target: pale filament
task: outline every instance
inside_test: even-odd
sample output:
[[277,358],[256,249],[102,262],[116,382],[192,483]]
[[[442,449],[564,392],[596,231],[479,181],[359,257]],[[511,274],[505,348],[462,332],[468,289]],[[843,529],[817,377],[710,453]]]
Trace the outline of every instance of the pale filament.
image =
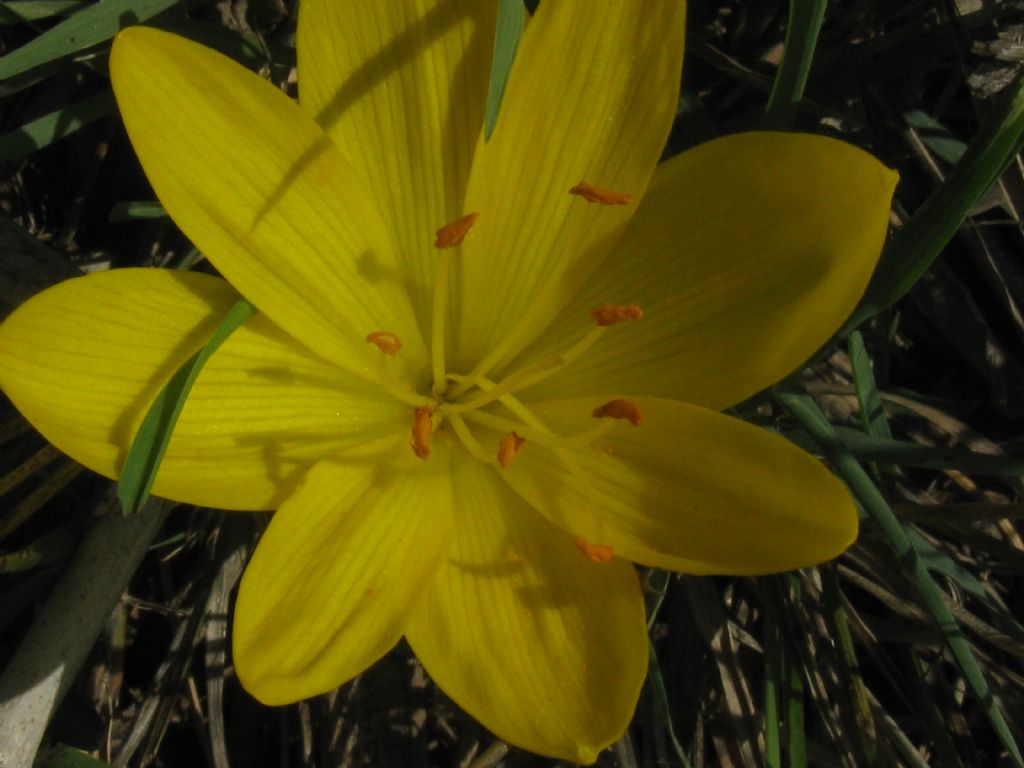
[[[443,406],[447,412],[463,412],[474,409],[493,401],[502,395],[516,392],[539,383],[578,359],[606,332],[606,326],[595,326],[569,349],[511,374],[497,384],[495,389],[500,391],[499,395],[492,395],[493,390],[485,395],[457,404]],[[463,394],[483,378],[481,373],[471,373],[460,379],[463,379],[451,394],[453,399]]]
[[417,407],[428,405],[432,402],[430,398],[417,394],[410,389],[401,385],[393,379],[388,368],[386,353],[381,352],[377,355],[376,374],[376,383],[380,386],[389,394],[401,402]]
[[614,426],[614,421],[601,421],[596,427],[568,437],[559,436],[548,431],[538,431],[512,420],[491,414],[478,411],[474,411],[465,414],[462,418],[500,432],[517,432],[531,442],[551,448],[578,448],[587,446],[607,435]]
[[467,450],[473,457],[485,464],[496,464],[498,459],[488,454],[472,434],[461,416],[457,415],[451,415],[448,420],[456,434]]

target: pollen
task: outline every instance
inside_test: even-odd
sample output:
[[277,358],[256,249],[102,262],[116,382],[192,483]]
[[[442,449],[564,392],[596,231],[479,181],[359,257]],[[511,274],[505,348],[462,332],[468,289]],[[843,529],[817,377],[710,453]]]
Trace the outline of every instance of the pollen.
[[626,305],[615,305],[605,304],[591,312],[592,317],[594,318],[598,326],[608,326],[627,321],[639,319],[643,318],[643,312],[639,306],[634,304]]
[[607,205],[624,205],[634,203],[634,196],[630,194],[615,191],[595,186],[585,182],[581,182],[568,191],[571,194],[576,195],[581,197],[589,203],[593,203]]
[[479,215],[478,213],[469,213],[452,222],[441,227],[436,233],[436,238],[434,246],[439,249],[443,249],[456,247],[460,245],[475,222]]
[[411,444],[413,451],[418,458],[425,460],[429,457],[433,426],[431,409],[425,405],[415,409],[411,435],[412,433]]
[[587,559],[595,563],[604,565],[610,563],[614,556],[613,546],[604,544],[592,544],[581,538],[576,538],[575,545]]
[[503,468],[507,468],[525,443],[525,439],[513,431],[501,440],[497,454],[497,458],[499,465]]
[[624,399],[614,399],[595,409],[592,413],[593,418],[606,418],[623,419],[627,420],[634,426],[641,426],[644,422],[644,416],[640,409],[633,403]]
[[394,356],[402,347],[402,343],[395,334],[388,332],[374,332],[367,335],[366,342],[374,344],[382,352],[390,356]]

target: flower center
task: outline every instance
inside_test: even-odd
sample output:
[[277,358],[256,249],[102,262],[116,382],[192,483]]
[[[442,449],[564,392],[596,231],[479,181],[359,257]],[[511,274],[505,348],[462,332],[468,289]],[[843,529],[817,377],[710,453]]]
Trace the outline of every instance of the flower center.
[[[399,354],[403,344],[394,333],[384,330],[372,332],[365,339],[379,349],[378,380],[390,394],[411,406],[409,447],[418,458],[428,460],[434,435],[440,431],[452,433],[471,455],[504,471],[511,466],[518,454],[532,442],[558,450],[575,449],[594,443],[609,432],[614,420],[625,420],[639,427],[645,418],[638,407],[628,400],[614,399],[593,410],[590,415],[603,422],[581,433],[567,436],[554,433],[516,395],[564,369],[585,354],[613,326],[642,319],[643,313],[639,306],[606,304],[591,311],[594,326],[566,350],[523,366],[495,381],[487,376],[490,365],[484,360],[466,375],[446,370],[445,342],[450,262],[452,252],[462,244],[480,215],[476,212],[467,214],[437,230],[434,245],[438,252],[434,278],[430,336],[430,364],[432,380],[429,394],[420,394],[392,379],[386,359]],[[568,191],[583,201],[601,205],[620,205],[632,203],[634,197],[581,182]],[[605,562],[612,556],[600,546],[577,542],[582,552],[596,562]],[[482,441],[480,434],[500,435],[488,449]]]

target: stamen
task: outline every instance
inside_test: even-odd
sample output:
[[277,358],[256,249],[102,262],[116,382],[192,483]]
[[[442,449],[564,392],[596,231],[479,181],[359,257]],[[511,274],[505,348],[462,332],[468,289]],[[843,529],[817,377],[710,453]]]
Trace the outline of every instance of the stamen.
[[498,463],[503,469],[509,466],[524,444],[526,440],[514,431],[509,433],[506,437],[502,439],[499,445],[497,456]]
[[433,402],[431,399],[413,392],[407,384],[400,384],[393,379],[388,369],[387,360],[388,355],[376,355],[376,378],[375,382],[396,399],[414,407],[419,407]]
[[574,542],[576,546],[588,560],[598,564],[608,564],[613,559],[614,555],[613,547],[611,545],[597,544],[592,544],[581,538],[577,538]]
[[433,427],[431,409],[425,405],[415,409],[411,435],[412,433],[411,445],[416,456],[421,459],[426,460],[429,456]]
[[[509,375],[497,385],[498,389],[484,397],[479,397],[453,405],[449,402],[442,406],[446,412],[464,412],[478,408],[506,394],[521,390],[539,383],[574,362],[588,350],[605,332],[603,325],[596,325],[586,335],[565,352],[551,356],[519,370]],[[463,382],[448,395],[452,401],[468,391],[482,377],[478,374],[471,373],[463,378]]]
[[474,437],[462,418],[457,415],[452,415],[448,419],[457,437],[460,439],[464,446],[473,457],[485,464],[492,464],[494,460],[480,444],[478,440]]
[[388,332],[374,332],[367,335],[366,342],[374,344],[385,354],[393,356],[402,348],[402,343],[395,334]]
[[433,285],[433,301],[431,323],[431,367],[434,380],[432,390],[435,398],[439,398],[443,395],[447,383],[445,377],[445,347],[447,302],[449,271],[449,250],[461,244],[472,225],[478,217],[479,213],[470,213],[440,228],[436,233],[435,247],[441,250],[436,261]]
[[618,192],[604,188],[598,187],[582,181],[568,191],[571,194],[579,196],[588,202],[606,205],[619,205],[630,204],[634,202],[634,196],[630,194]]
[[608,326],[631,320],[641,319],[643,316],[643,312],[639,306],[634,304],[626,305],[614,305],[606,304],[590,312],[598,326]]
[[624,419],[629,421],[634,426],[641,426],[644,422],[644,416],[638,407],[630,401],[623,399],[614,399],[597,408],[592,412],[592,416],[596,418],[605,418]]
[[461,245],[467,233],[473,225],[479,214],[474,212],[467,214],[437,230],[434,246],[439,249],[452,248]]

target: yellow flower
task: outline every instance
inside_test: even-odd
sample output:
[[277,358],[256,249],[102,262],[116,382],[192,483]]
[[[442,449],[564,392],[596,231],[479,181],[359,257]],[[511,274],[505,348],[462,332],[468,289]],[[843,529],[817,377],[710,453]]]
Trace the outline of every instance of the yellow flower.
[[260,309],[208,362],[188,399],[153,490],[164,497],[229,509],[277,509],[242,581],[234,630],[234,657],[240,681],[260,700],[277,705],[327,691],[356,676],[405,636],[436,683],[497,736],[537,752],[586,763],[625,731],[647,670],[643,597],[633,563],[701,574],[755,574],[807,566],[836,556],[857,536],[857,514],[845,488],[812,458],[778,437],[718,413],[788,374],[832,334],[860,298],[882,246],[895,174],[858,149],[821,137],[757,133],[722,138],[656,166],[674,114],[683,45],[683,2],[544,2],[525,31],[493,137],[480,136],[497,3],[487,0],[302,1],[298,31],[300,103],[215,52],[165,32],[135,27],[119,35],[111,56],[112,81],[130,138],[166,211],[227,279],[165,270],[117,270],[69,281],[37,296],[14,313],[0,329],[0,384],[27,418],[53,443],[95,471],[116,478],[143,413],[173,371],[202,345],[240,292]]

